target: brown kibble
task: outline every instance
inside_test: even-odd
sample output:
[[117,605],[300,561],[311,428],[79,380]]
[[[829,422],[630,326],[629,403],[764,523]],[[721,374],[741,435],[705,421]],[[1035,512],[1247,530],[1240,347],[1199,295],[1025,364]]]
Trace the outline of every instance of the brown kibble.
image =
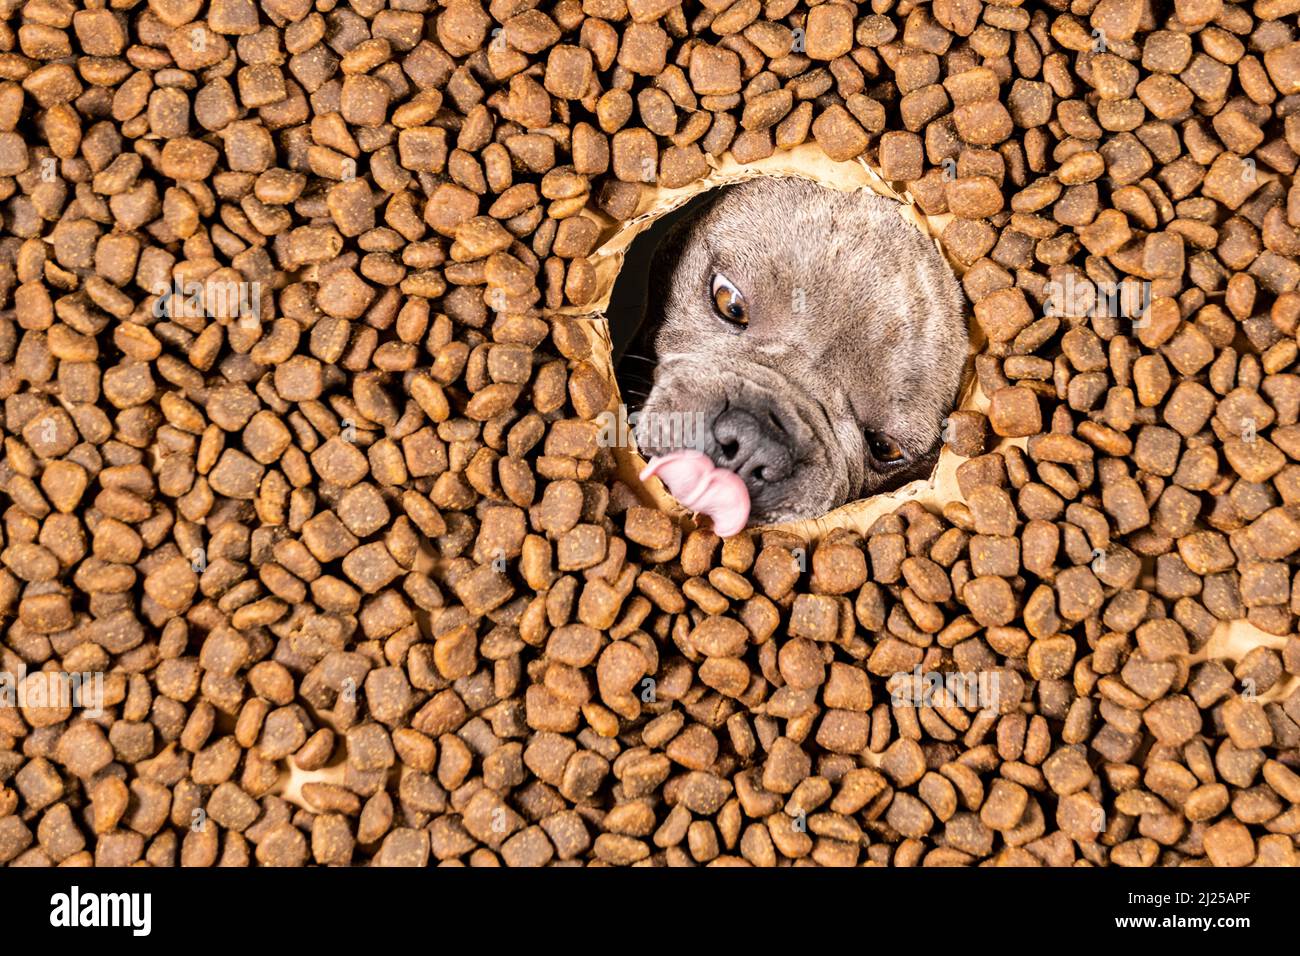
[[[1300,245],[1298,0],[1050,3],[886,3],[629,0],[320,4],[243,0],[88,3],[13,3],[0,65],[0,184],[4,184],[1,340],[0,623],[0,672],[0,864],[77,866],[1296,865],[1300,583]],[[629,343],[619,301],[669,209],[750,175],[852,176],[859,162],[907,195],[903,213],[952,263],[971,328],[970,378],[938,409],[940,457],[876,475],[892,488],[810,521],[751,527],[725,540],[639,479],[629,443],[602,423],[640,404],[646,385],[613,374],[609,346]],[[890,435],[911,448],[930,369],[912,367],[898,395],[815,395],[829,421],[892,405]],[[719,263],[743,287],[756,322],[728,338],[784,363],[780,308],[757,275]],[[884,363],[906,364],[916,309],[881,296],[832,322],[882,318]],[[819,275],[809,303],[836,306],[840,275]],[[825,364],[822,321],[802,351],[814,378]],[[798,469],[783,500],[814,493]]]
[[1023,787],[1010,781],[998,779],[994,781],[980,811],[980,820],[991,829],[1002,831],[1011,830],[1019,824],[1029,803],[1029,795]]
[[1038,399],[1035,393],[1028,388],[1013,386],[995,390],[989,401],[988,418],[989,424],[994,433],[1003,437],[1022,437],[1036,434],[1042,430],[1042,420]]
[[665,547],[673,540],[673,528],[671,520],[666,514],[649,508],[639,507],[628,508],[625,518],[624,532],[630,540],[649,548],[656,549]]
[[815,60],[833,60],[848,53],[852,49],[854,24],[853,11],[847,6],[834,3],[828,3],[812,7],[808,14],[806,24],[806,55]]
[[592,78],[592,58],[589,51],[580,47],[564,45],[557,45],[550,50],[546,66],[544,83],[546,90],[555,96],[565,99],[580,99],[586,92]]
[[953,114],[958,133],[967,143],[979,146],[991,146],[1000,143],[1011,135],[1013,127],[1012,117],[1005,107],[997,100],[991,100],[959,106]]
[[1224,819],[1205,830],[1204,840],[1205,852],[1214,866],[1223,867],[1237,867],[1249,865],[1255,858],[1256,851],[1253,839],[1248,829],[1235,819]]
[[[813,121],[811,129],[815,139],[827,156],[836,161],[847,161],[859,155],[868,146],[869,138],[867,131],[844,107],[833,105],[825,110]],[[834,4],[828,4],[823,7],[845,9]]]
[[886,179],[906,181],[920,179],[922,172],[922,144],[919,137],[910,132],[892,131],[883,134],[880,139],[879,148],[881,171]]
[[1014,616],[1016,608],[1014,596],[1008,583],[1003,578],[988,576],[974,578],[967,583],[962,595],[963,599],[978,622],[987,626],[995,626],[1009,624]]
[[740,59],[734,51],[701,43],[693,48],[689,65],[689,75],[691,86],[699,96],[724,96],[739,92],[741,88]]

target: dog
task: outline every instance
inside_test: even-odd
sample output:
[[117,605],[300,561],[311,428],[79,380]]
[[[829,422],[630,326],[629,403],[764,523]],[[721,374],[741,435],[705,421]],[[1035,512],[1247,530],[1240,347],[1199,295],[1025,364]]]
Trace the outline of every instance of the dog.
[[969,347],[963,293],[952,271],[932,241],[900,216],[898,203],[866,189],[846,193],[793,177],[762,177],[716,191],[696,212],[673,224],[652,255],[644,322],[618,366],[626,392],[641,400],[634,431],[639,450],[648,458],[692,446],[742,478],[751,500],[750,523],[768,524],[817,516],[847,502],[892,489],[931,472],[941,447],[943,422],[956,400]]

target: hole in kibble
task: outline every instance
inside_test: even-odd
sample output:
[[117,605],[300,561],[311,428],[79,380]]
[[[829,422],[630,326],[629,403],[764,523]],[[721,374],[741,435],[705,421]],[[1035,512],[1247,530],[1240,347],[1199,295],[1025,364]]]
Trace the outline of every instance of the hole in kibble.
[[[621,415],[628,416],[627,440],[635,442],[635,426],[654,384],[657,361],[648,312],[653,283],[667,281],[665,276],[655,274],[655,253],[677,224],[703,213],[707,206],[740,183],[728,181],[709,188],[650,222],[629,242],[611,290],[606,316]],[[984,452],[985,432],[983,413],[976,411],[973,362],[967,361],[951,416],[943,425],[947,443],[939,442],[944,455],[935,453],[909,467],[902,467],[893,479],[869,495],[849,502],[795,524],[815,523],[819,528],[861,522],[861,507],[870,502],[873,515],[879,506],[902,502],[923,486],[933,491],[945,470],[950,472],[956,463],[946,462],[955,448],[962,459]],[[774,434],[787,435],[789,429],[774,409],[768,409],[765,417]],[[736,440],[725,440],[717,446],[724,462],[734,460],[739,450]],[[963,302],[971,335],[980,335],[963,292]],[[924,235],[932,235],[915,217],[909,220]],[[821,182],[825,188],[837,188],[834,184]]]

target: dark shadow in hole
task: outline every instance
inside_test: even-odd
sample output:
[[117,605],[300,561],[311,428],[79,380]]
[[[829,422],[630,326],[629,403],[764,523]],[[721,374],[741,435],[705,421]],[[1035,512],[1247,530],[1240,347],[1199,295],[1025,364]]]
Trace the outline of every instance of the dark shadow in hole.
[[655,364],[651,342],[637,337],[650,330],[643,328],[647,317],[648,293],[655,252],[670,230],[678,223],[697,214],[726,187],[719,187],[702,193],[656,220],[633,240],[626,251],[623,263],[614,284],[606,314],[613,350],[612,358],[621,397],[630,412],[640,408],[652,387]]

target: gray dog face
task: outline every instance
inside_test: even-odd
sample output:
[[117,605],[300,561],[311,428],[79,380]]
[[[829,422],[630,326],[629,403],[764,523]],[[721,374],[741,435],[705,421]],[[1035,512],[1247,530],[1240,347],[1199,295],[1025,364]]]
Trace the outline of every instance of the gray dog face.
[[637,423],[638,446],[647,457],[692,444],[743,478],[751,496],[753,523],[769,523],[816,516],[840,505],[927,475],[937,457],[943,420],[955,400],[968,348],[961,290],[935,245],[900,216],[897,204],[866,189],[847,194],[793,178],[761,178],[724,190],[702,211],[674,227],[657,250],[651,273],[646,323],[634,348],[657,362],[653,383]]

